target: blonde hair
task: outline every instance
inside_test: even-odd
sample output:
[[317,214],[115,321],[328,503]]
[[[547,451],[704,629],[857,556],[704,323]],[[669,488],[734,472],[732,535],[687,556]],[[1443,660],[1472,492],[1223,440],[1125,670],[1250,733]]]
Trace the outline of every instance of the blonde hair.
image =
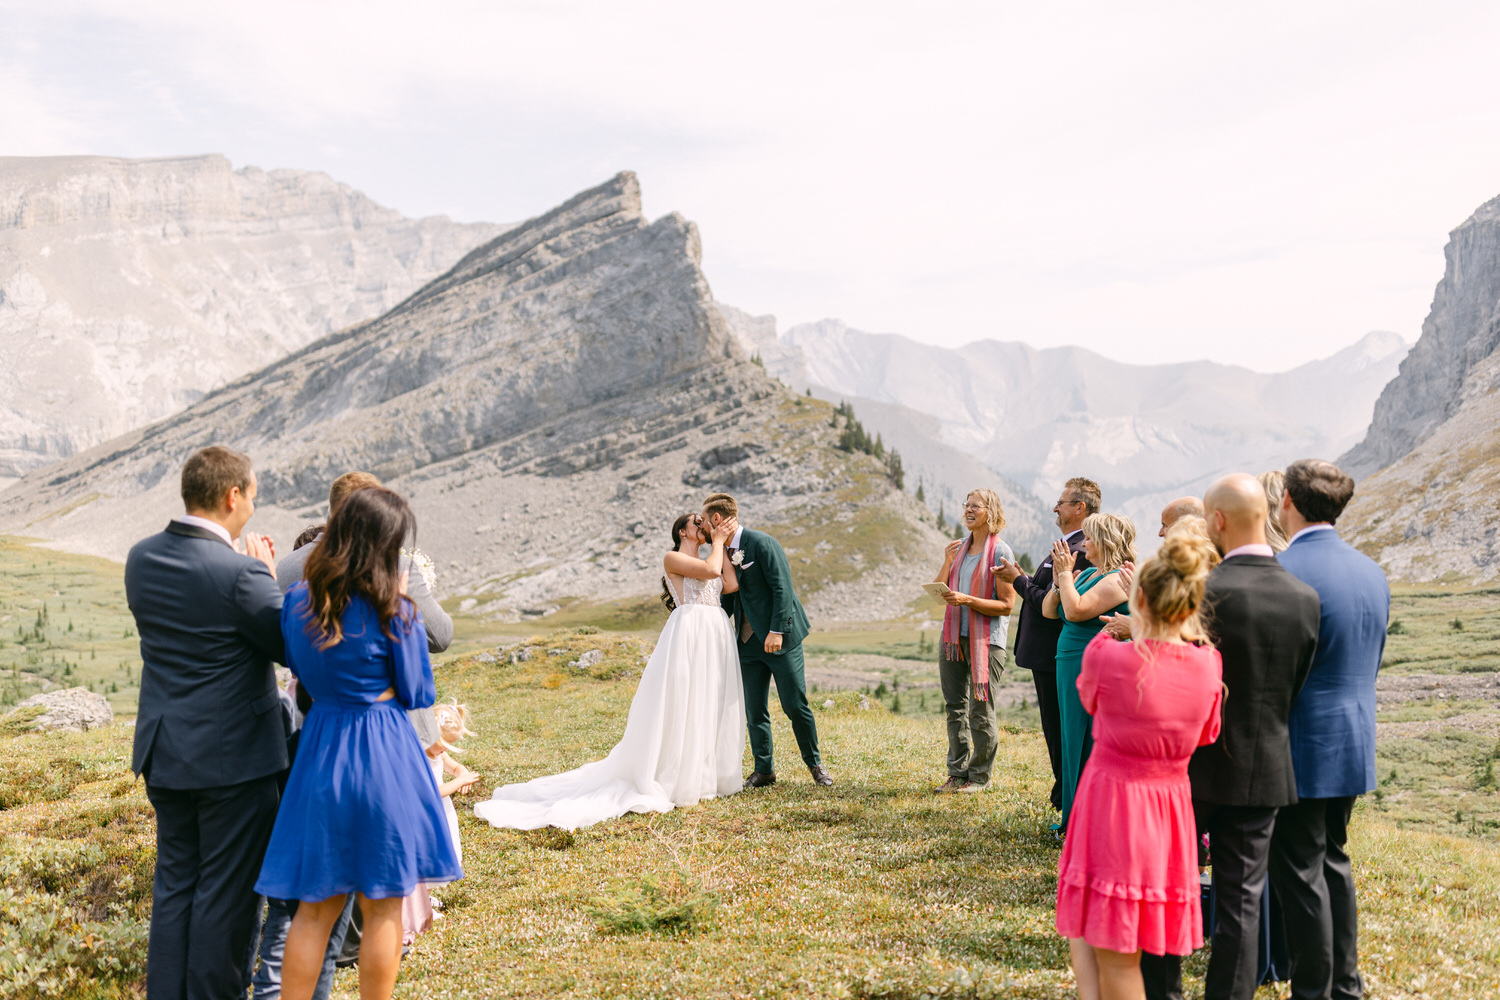
[[468,712],[466,705],[457,703],[456,699],[450,703],[440,703],[434,706],[434,715],[438,726],[440,737],[439,741],[445,749],[458,753],[465,752],[454,744],[465,735],[473,735],[472,731],[467,728]]
[[986,528],[990,533],[998,535],[1006,524],[1001,498],[996,491],[985,488],[970,490],[965,497],[966,502],[971,498],[978,498],[985,507],[986,511]]
[[1279,519],[1279,509],[1282,497],[1285,491],[1284,476],[1280,470],[1271,470],[1260,474],[1257,478],[1264,490],[1268,506],[1268,512],[1266,522],[1266,539],[1274,552],[1281,552],[1288,546],[1288,539]]
[[379,488],[383,485],[379,479],[370,473],[357,471],[343,474],[334,480],[330,487],[329,502],[329,514],[331,518],[333,512],[349,494],[359,489],[372,488]]
[[1208,536],[1206,522],[1199,518],[1185,517],[1170,528],[1161,547],[1137,571],[1130,601],[1132,612],[1153,623],[1180,626],[1182,639],[1192,642],[1208,641],[1207,633],[1202,620],[1202,608],[1208,575],[1221,559]]
[[1102,574],[1117,569],[1127,561],[1134,561],[1136,557],[1136,528],[1128,518],[1106,513],[1096,513],[1088,516],[1083,522],[1082,530],[1087,538],[1093,543],[1097,560],[1095,565]]

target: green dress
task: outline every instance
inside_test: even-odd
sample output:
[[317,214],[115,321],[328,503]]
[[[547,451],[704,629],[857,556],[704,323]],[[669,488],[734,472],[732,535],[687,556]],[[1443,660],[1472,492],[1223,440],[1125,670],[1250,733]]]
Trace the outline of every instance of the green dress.
[[[1091,731],[1092,718],[1083,708],[1077,688],[1085,648],[1104,626],[1097,616],[1083,622],[1064,621],[1057,647],[1057,679],[1061,729],[1061,790],[1062,808],[1061,829],[1066,829],[1078,785],[1081,770],[1091,745]],[[1102,574],[1090,566],[1076,577],[1075,588],[1081,596],[1106,577],[1119,571]],[[1104,614],[1128,613],[1128,603],[1122,603]]]

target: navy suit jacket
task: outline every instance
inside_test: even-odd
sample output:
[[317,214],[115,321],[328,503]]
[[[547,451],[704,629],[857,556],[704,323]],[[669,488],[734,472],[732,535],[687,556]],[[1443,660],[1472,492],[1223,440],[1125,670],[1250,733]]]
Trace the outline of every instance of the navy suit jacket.
[[1390,608],[1390,591],[1387,578],[1377,563],[1342,540],[1334,529],[1309,532],[1299,537],[1277,557],[1286,569],[1318,592],[1321,605],[1317,651],[1307,680],[1292,706],[1289,727],[1298,794],[1302,798],[1332,798],[1360,795],[1375,788],[1376,679],[1383,655]]
[[269,569],[258,560],[238,553],[213,532],[173,521],[165,531],[136,543],[126,561],[125,582],[128,604],[136,620],[143,663],[132,767],[152,785],[176,790],[228,786],[273,774],[288,767],[285,731],[272,661],[285,662],[280,620],[283,595]]

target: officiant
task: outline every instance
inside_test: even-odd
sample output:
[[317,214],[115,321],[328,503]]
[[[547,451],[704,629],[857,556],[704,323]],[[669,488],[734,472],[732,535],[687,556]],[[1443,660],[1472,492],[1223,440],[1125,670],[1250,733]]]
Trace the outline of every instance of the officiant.
[[991,678],[1004,669],[1009,619],[1016,597],[1013,586],[996,578],[993,570],[1003,560],[1014,561],[1012,550],[998,535],[1006,523],[999,495],[990,489],[976,489],[967,495],[962,515],[969,534],[945,546],[943,566],[934,580],[950,588],[942,597],[946,604],[939,653],[939,676],[946,709],[948,744],[948,779],[934,790],[940,794],[981,792],[987,790],[997,746],[996,714],[991,693]]

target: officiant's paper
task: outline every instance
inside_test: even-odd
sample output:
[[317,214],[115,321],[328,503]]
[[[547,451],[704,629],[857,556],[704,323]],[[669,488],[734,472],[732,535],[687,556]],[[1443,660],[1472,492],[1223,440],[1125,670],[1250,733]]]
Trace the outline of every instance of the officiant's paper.
[[946,584],[939,582],[932,582],[923,584],[924,591],[939,603],[946,603],[943,596],[950,592],[950,588]]

